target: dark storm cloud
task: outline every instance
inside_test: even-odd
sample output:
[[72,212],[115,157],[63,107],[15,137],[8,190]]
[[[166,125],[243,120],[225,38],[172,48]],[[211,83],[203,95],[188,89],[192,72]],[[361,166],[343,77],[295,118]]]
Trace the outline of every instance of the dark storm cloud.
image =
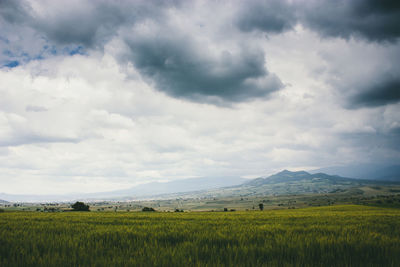
[[[160,19],[163,15],[163,9],[168,5],[158,1],[136,1],[132,2],[126,1],[119,2],[113,1],[86,1],[84,7],[72,5],[65,11],[59,13],[51,14],[47,17],[36,21],[36,28],[40,29],[48,38],[60,44],[70,44],[72,43],[84,45],[86,47],[101,46],[113,36],[117,35],[120,27],[132,25],[137,22],[147,18]],[[173,2],[167,2],[171,4],[176,4]]]
[[[226,50],[215,53],[208,47],[203,47],[194,41],[196,37],[194,33],[182,33],[173,26],[169,26],[169,19],[165,12],[171,7],[179,7],[179,1],[150,1],[123,2],[99,1],[84,1],[78,6],[66,2],[64,9],[50,8],[43,14],[37,15],[27,8],[21,9],[16,5],[11,5],[13,10],[20,10],[24,14],[25,22],[55,44],[62,45],[81,45],[85,48],[101,49],[108,40],[113,36],[126,40],[130,50],[129,59],[149,82],[155,84],[155,88],[177,98],[183,98],[199,102],[206,102],[225,105],[229,102],[239,102],[266,96],[284,86],[278,77],[268,72],[265,66],[265,59],[263,51],[240,45],[233,53]],[[142,35],[132,32],[132,28],[139,22],[150,21],[159,28],[157,35],[150,36]],[[280,25],[277,17],[276,27],[288,27]],[[274,2],[273,6],[279,7],[279,2]],[[235,44],[242,41],[232,39]],[[244,28],[249,27],[243,24]]]
[[[322,37],[336,37],[346,39],[353,38],[369,42],[388,43],[394,46],[400,34],[400,1],[357,0],[319,1],[272,1],[247,1],[237,11],[236,27],[243,32],[260,31],[267,33],[281,33],[292,29],[298,23],[316,32]],[[340,83],[333,84],[338,91],[342,91],[347,100],[347,107],[352,108],[380,106],[399,101],[399,79],[393,77],[399,77],[400,73],[397,67],[398,63],[389,58],[380,58],[378,62],[387,61],[383,65],[387,72],[393,75],[382,75],[382,69],[374,70],[364,76],[360,75],[350,76],[344,72],[342,76],[332,73],[331,77],[335,77]],[[368,65],[376,64],[369,60]],[[334,64],[331,60],[328,64]]]
[[225,101],[238,102],[265,96],[283,87],[281,81],[274,74],[270,74],[265,67],[265,59],[262,51],[240,46],[237,52],[222,51],[218,53],[212,53],[209,48],[202,46],[186,36],[172,35],[164,28],[160,31],[146,35],[135,34],[133,38],[127,41],[130,48],[130,59],[144,76],[154,81],[157,89],[175,97],[188,99],[199,102],[212,102],[216,104],[224,104]]
[[[82,45],[88,48],[95,46],[100,47],[113,36],[117,35],[119,28],[123,26],[129,26],[141,20],[149,18],[156,19],[161,19],[165,8],[172,6],[179,6],[179,1],[108,1],[104,0],[96,1],[81,1],[79,4],[66,2],[53,3],[49,7],[45,8],[43,13],[38,14],[29,6],[28,2],[19,0],[13,1],[0,1],[1,6],[0,15],[7,22],[31,27],[54,43],[64,45],[75,44]],[[63,8],[56,7],[61,5]]]
[[[400,140],[400,127],[395,127],[396,128],[392,128],[390,131],[390,133],[392,136],[396,136],[397,140]],[[398,141],[399,142],[400,144],[400,141]]]
[[76,11],[63,13],[58,15],[36,21],[36,28],[45,34],[47,38],[59,44],[80,44],[86,47],[91,47],[102,43],[115,33],[116,28],[126,20],[122,10],[112,5],[103,3],[97,7],[91,6],[86,9],[81,9],[77,8]]
[[367,90],[362,91],[355,95],[352,99],[352,104],[356,106],[356,107],[361,106],[378,106],[385,105],[391,103],[395,103],[400,101],[400,77],[392,77],[388,78],[380,83],[372,83],[370,88],[367,88]]
[[[370,41],[395,41],[400,35],[400,1],[360,0],[316,1],[294,2],[275,0],[268,1],[247,1],[239,6],[235,21],[240,30],[246,32],[257,30],[269,33],[279,33],[293,28],[298,22],[324,36],[346,38],[354,37],[366,39]],[[40,30],[49,38],[61,44],[78,43],[89,47],[101,43],[111,35],[115,35],[121,25],[131,24],[144,19],[163,20],[165,9],[182,6],[178,1],[123,1],[119,2],[107,1],[83,1],[79,6],[64,3],[66,8],[57,12],[50,12],[43,17],[32,16],[30,7],[24,2],[18,1],[4,1],[2,16],[11,22],[27,21],[34,27]]]
[[25,22],[29,13],[30,7],[27,3],[22,1],[16,0],[1,0],[0,3],[0,17],[2,18],[9,23],[21,23]]
[[271,33],[280,33],[287,30],[291,30],[296,23],[295,9],[285,1],[279,0],[273,0],[271,1],[254,1],[244,2],[237,15],[236,23],[240,30],[247,32],[256,30]]
[[[276,34],[291,30],[298,23],[315,31],[324,37],[359,38],[369,41],[389,41],[393,43],[400,35],[400,2],[394,1],[353,0],[323,1],[282,1],[278,0],[237,2],[236,8],[220,9],[230,14],[233,21],[223,21],[210,26],[228,29],[217,38],[208,32],[203,36],[209,43],[202,46],[196,42],[198,32],[193,32],[184,25],[175,25],[171,20],[184,14],[194,12],[195,5],[178,1],[86,1],[72,2],[68,1],[56,3],[49,1],[47,6],[39,12],[30,7],[27,1],[2,0],[0,4],[0,21],[33,29],[38,35],[37,42],[44,38],[55,51],[60,51],[67,46],[77,47],[82,50],[74,50],[84,54],[91,49],[102,50],[107,42],[115,37],[127,43],[130,52],[125,56],[155,88],[174,97],[188,99],[192,101],[225,104],[229,102],[239,102],[267,96],[283,87],[282,83],[276,75],[269,73],[265,66],[265,54],[257,48],[256,41],[249,32],[257,31]],[[367,87],[356,85],[349,95],[354,106],[374,106],[397,102],[398,92],[389,81],[383,81],[379,85]],[[145,24],[150,21],[154,25],[158,33],[148,36],[133,31],[138,24]],[[224,38],[229,39],[237,49],[233,50],[219,48],[219,53],[207,45],[219,43]],[[18,58],[4,59],[4,66],[11,67],[29,61]],[[215,2],[211,1],[204,7],[212,11]],[[228,23],[233,23],[233,28],[224,28]],[[10,42],[9,47],[16,46]],[[6,38],[8,33],[2,33]],[[248,42],[248,47],[242,44]],[[21,54],[36,54],[21,52]],[[359,88],[358,93],[354,91]]]
[[400,1],[394,0],[384,1],[386,0],[353,0],[351,1],[345,0],[327,1],[308,1],[301,4],[300,8],[305,8],[302,12],[301,21],[304,25],[326,37],[339,37],[347,39],[351,37],[362,38],[371,41],[395,41],[400,35]]
[[346,39],[352,37],[365,39],[369,41],[395,41],[400,35],[400,1],[394,0],[387,1],[383,0],[341,0],[333,1],[327,0],[291,2],[285,1],[272,0],[270,1],[246,1],[238,11],[236,23],[239,29],[245,32],[257,30],[269,33],[280,33],[292,29],[298,23],[317,32],[324,37],[338,37]]

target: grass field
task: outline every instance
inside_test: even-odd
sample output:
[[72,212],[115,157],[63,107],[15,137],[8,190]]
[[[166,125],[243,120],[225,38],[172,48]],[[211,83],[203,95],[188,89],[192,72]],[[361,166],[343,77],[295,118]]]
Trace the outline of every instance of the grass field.
[[400,210],[351,205],[283,210],[224,212],[153,213],[135,212],[71,212],[51,213],[29,212],[8,212],[0,213],[0,266],[240,266],[400,266]]

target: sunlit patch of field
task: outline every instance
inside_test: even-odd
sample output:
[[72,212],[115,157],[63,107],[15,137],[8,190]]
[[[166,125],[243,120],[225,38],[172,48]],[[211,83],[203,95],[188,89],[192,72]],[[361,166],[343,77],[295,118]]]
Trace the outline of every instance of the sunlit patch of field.
[[153,213],[135,212],[72,212],[49,213],[29,212],[8,212],[0,213],[0,266],[219,266],[223,265],[230,266],[400,266],[400,210],[352,205],[343,205],[302,209],[228,212],[209,212],[173,213],[157,212]]

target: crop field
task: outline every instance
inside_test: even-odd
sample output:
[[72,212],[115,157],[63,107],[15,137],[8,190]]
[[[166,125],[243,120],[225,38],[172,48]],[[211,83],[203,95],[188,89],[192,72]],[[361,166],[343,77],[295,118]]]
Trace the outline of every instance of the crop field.
[[0,212],[0,266],[400,266],[400,210],[396,209],[348,205],[298,209],[227,212],[183,212],[178,213],[160,212],[61,212],[57,213],[31,212]]

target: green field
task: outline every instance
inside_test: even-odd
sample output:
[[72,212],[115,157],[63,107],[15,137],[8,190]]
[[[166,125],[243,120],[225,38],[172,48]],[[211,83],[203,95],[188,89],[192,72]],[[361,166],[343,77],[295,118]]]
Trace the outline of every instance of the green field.
[[71,212],[51,213],[29,212],[8,212],[0,213],[0,266],[240,266],[400,266],[400,209],[395,209],[348,205],[299,209],[256,211],[224,212],[192,212],[176,213],[158,212],[154,213],[134,212]]

